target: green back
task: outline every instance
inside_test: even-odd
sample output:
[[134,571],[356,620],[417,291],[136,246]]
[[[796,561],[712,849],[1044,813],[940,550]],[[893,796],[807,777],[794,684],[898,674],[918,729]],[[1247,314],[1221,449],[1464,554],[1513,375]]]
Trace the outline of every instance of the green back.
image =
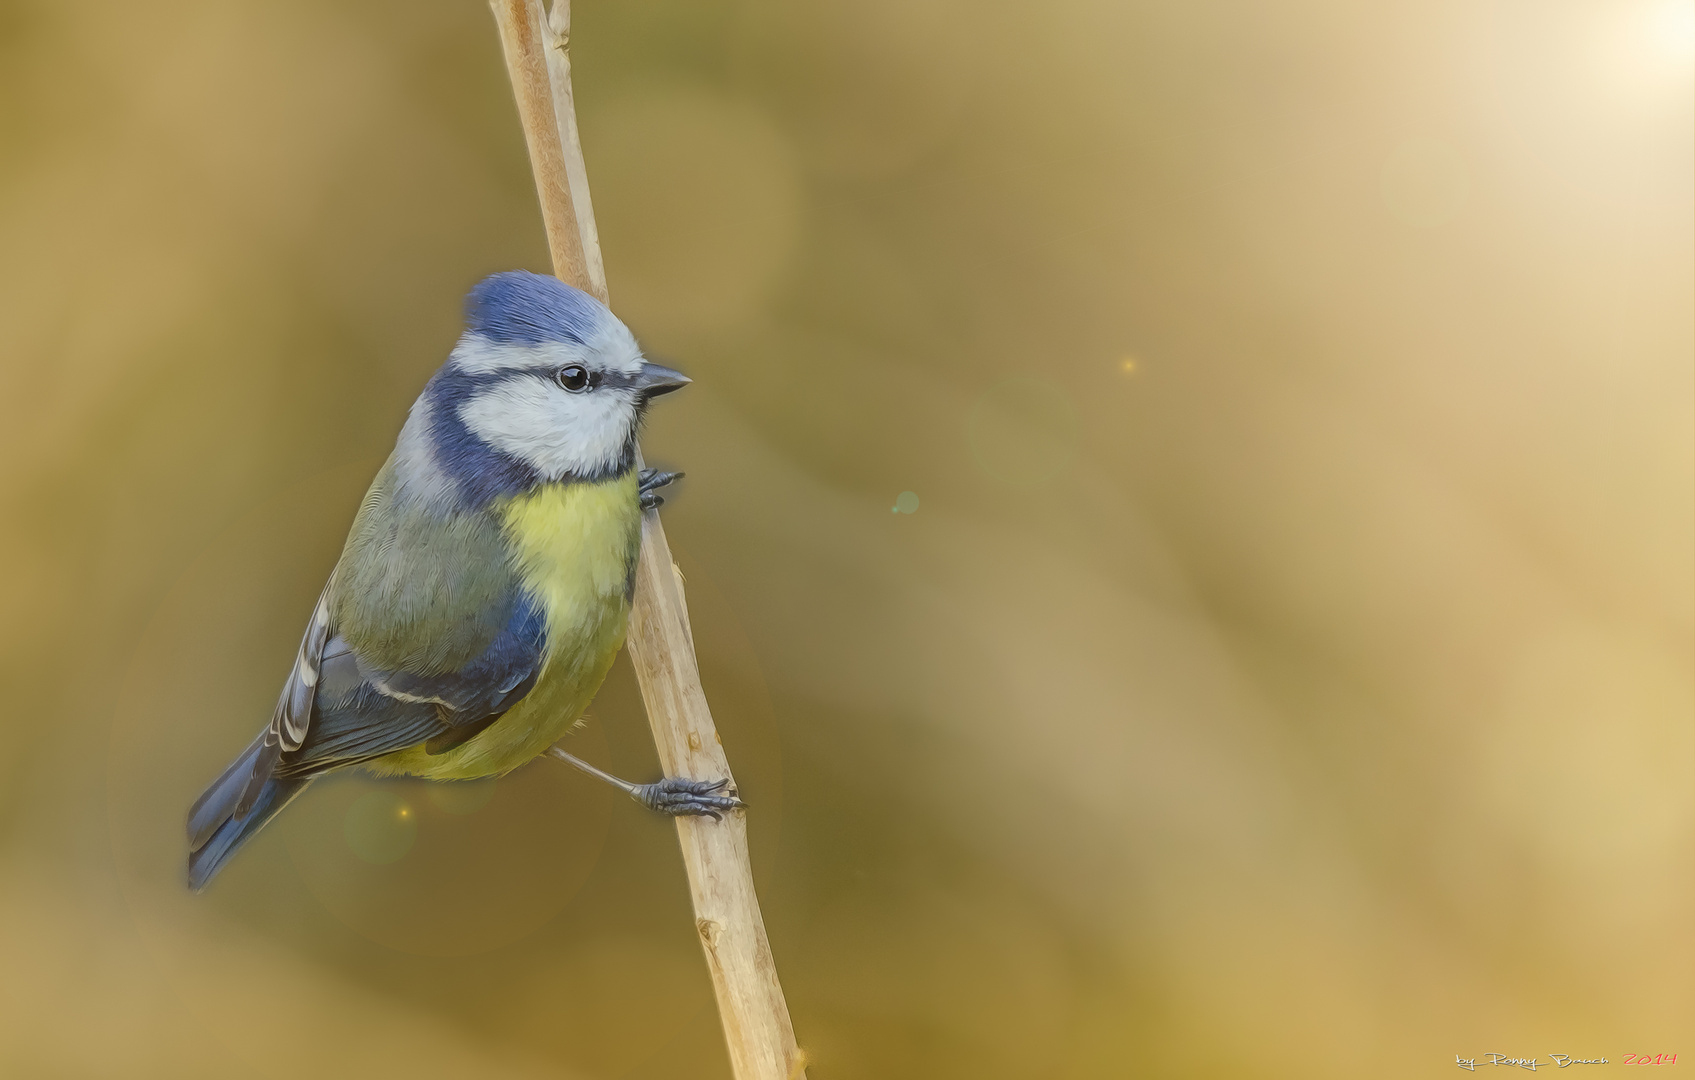
[[510,562],[499,522],[487,512],[448,512],[415,499],[396,499],[393,458],[378,474],[361,505],[335,572],[330,608],[336,628],[366,665],[430,676],[456,670],[482,654],[510,619],[520,595],[520,584]]

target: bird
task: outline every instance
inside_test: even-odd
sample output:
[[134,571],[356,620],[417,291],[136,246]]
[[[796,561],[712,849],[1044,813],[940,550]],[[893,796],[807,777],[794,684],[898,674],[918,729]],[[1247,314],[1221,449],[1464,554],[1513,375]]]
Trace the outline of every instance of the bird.
[[344,769],[449,782],[502,775],[548,752],[622,789],[657,811],[714,817],[745,806],[727,782],[670,778],[635,785],[603,773],[552,745],[580,719],[624,642],[641,540],[641,515],[664,501],[658,490],[682,475],[640,468],[636,439],[650,401],[690,383],[683,373],[647,360],[630,330],[599,301],[553,277],[511,270],[481,280],[466,297],[464,331],[414,403],[390,453],[359,505],[345,544],[314,609],[269,723],[193,804],[187,816],[189,887],[200,892],[237,851],[321,775]]

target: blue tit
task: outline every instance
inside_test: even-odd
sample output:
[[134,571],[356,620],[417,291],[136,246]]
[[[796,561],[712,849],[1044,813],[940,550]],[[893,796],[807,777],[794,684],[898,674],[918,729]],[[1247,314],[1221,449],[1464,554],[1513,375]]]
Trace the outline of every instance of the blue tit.
[[[355,766],[377,775],[459,780],[502,775],[547,751],[578,719],[603,681],[625,637],[641,535],[641,513],[661,501],[655,490],[676,476],[637,469],[637,433],[650,400],[690,382],[675,370],[645,361],[632,333],[598,301],[550,277],[512,271],[487,278],[466,299],[466,330],[411,409],[394,448],[357,510],[348,538],[317,604],[269,725],[192,806],[188,816],[188,884],[200,890],[237,850],[321,774]],[[743,805],[723,783],[673,779],[650,785],[629,785],[583,765],[658,810],[711,814]]]

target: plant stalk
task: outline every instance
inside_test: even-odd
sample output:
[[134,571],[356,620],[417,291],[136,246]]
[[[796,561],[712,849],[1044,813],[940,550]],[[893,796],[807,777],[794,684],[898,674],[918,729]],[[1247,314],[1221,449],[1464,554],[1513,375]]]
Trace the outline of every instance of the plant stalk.
[[[676,819],[700,939],[712,978],[735,1080],[805,1080],[806,1057],[796,1041],[754,889],[744,812],[731,812],[721,821],[689,817]],[[556,0],[551,15],[542,11],[541,0],[491,0],[531,159],[555,273],[563,281],[609,302],[575,116],[569,65],[569,0]],[[642,541],[627,643],[665,775],[734,780],[701,685],[680,573],[674,565],[657,511],[643,513]]]

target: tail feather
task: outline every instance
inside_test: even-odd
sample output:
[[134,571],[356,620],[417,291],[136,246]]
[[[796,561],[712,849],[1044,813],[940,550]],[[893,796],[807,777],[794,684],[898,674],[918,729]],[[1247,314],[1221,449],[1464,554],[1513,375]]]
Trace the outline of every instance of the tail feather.
[[[203,842],[190,853],[188,863],[188,884],[193,891],[200,892],[224,864],[254,835],[302,791],[312,781],[310,777],[297,779],[272,778],[264,783],[251,809],[239,817],[226,815]],[[240,795],[246,773],[242,772],[238,779],[229,785],[231,802]],[[213,788],[226,784],[222,778]]]
[[310,778],[294,779],[269,778],[259,789],[251,807],[239,813],[242,796],[255,772],[255,765],[265,750],[262,734],[211,784],[190,809],[187,822],[189,846],[188,883],[196,892],[202,890],[225,862],[308,784]]
[[262,749],[263,737],[263,733],[242,754],[238,756],[192,805],[187,818],[187,831],[191,851],[198,851],[221,825],[232,816],[239,798],[252,772],[254,763]]

